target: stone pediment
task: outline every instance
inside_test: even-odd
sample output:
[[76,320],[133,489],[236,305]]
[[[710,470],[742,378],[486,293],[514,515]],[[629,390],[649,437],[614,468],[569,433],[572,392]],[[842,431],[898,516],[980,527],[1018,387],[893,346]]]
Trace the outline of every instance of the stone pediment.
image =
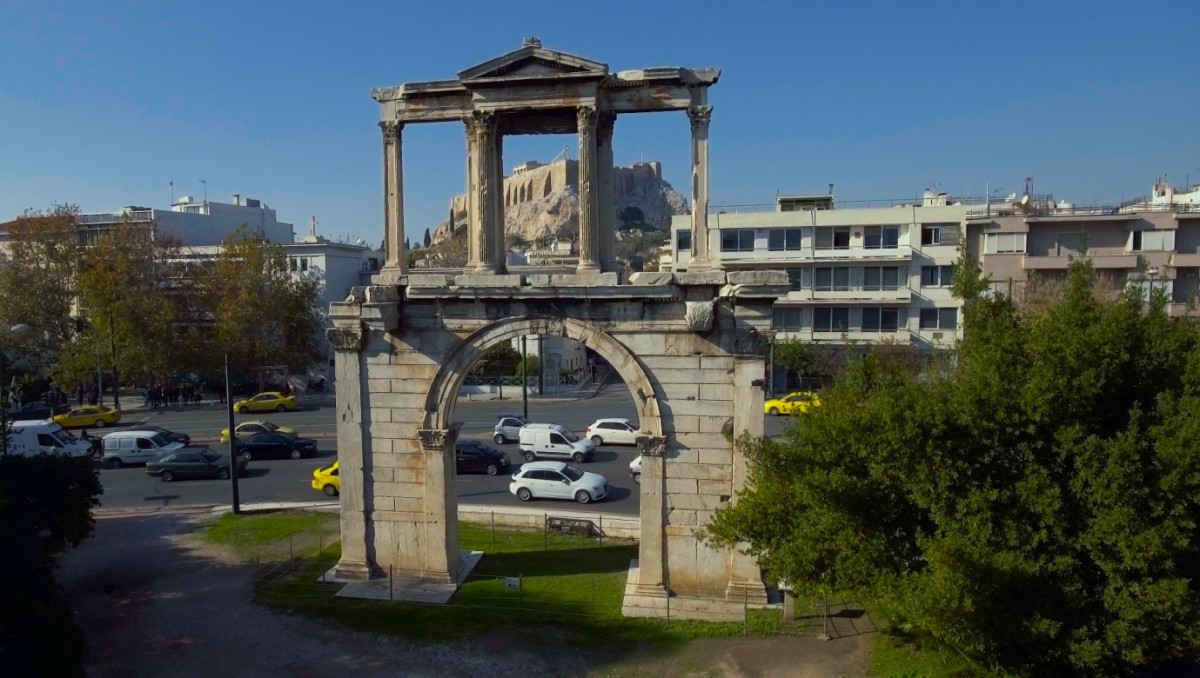
[[526,78],[549,79],[565,76],[593,75],[597,77],[607,76],[609,68],[606,64],[575,55],[543,48],[537,38],[528,38],[520,49],[461,71],[457,74],[460,81],[474,81],[498,79],[521,79]]

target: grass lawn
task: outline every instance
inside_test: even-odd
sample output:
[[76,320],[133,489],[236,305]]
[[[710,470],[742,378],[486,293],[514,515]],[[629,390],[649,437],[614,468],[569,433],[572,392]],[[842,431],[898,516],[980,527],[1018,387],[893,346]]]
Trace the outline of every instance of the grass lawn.
[[[620,611],[629,561],[637,557],[637,544],[604,541],[573,535],[496,529],[459,523],[460,548],[486,552],[482,560],[448,605],[440,606],[333,598],[338,586],[318,583],[320,575],[338,562],[340,544],[328,546],[318,555],[313,547],[293,575],[276,578],[257,592],[260,601],[275,608],[331,620],[356,629],[428,640],[455,640],[467,635],[487,635],[520,627],[528,628],[534,637],[569,642],[577,647],[596,650],[633,644],[670,647],[695,638],[811,632],[809,628],[781,626],[777,610],[751,611],[749,622],[719,624],[689,621],[623,618]],[[247,559],[262,558],[264,554],[286,555],[289,536],[295,546],[303,533],[306,546],[318,543],[308,530],[336,529],[336,514],[280,513],[246,517],[223,516],[206,530],[206,537],[213,542],[234,545]],[[505,577],[520,578],[520,589],[506,587]]]
[[334,512],[306,512],[291,511],[270,513],[242,515],[226,513],[205,528],[204,537],[209,542],[233,547],[241,557],[251,560],[258,557],[268,561],[287,557],[291,554],[299,556],[317,552],[323,543],[326,547],[337,539],[339,532],[339,515]]

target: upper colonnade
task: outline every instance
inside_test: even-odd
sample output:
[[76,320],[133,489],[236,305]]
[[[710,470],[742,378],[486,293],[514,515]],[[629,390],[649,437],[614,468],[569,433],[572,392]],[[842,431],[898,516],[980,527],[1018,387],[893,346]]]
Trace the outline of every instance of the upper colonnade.
[[407,271],[404,243],[402,133],[406,124],[459,121],[465,125],[467,152],[467,182],[469,233],[467,272],[484,275],[505,273],[503,137],[507,135],[577,133],[579,146],[579,261],[576,273],[583,275],[616,271],[612,138],[616,119],[619,114],[686,110],[691,124],[692,271],[710,268],[707,237],[709,104],[708,90],[720,77],[719,69],[655,68],[611,73],[606,64],[544,48],[536,38],[528,38],[520,49],[459,72],[454,80],[414,83],[372,90],[372,97],[380,103],[384,153],[386,265],[381,273],[382,282],[398,282]]

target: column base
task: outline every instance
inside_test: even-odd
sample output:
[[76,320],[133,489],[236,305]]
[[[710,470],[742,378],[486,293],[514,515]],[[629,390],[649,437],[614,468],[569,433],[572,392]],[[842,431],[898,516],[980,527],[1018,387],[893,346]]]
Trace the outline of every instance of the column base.
[[764,605],[768,603],[768,598],[765,586],[762,582],[732,582],[727,586],[726,593],[726,599],[736,603],[744,603],[752,605]]
[[371,568],[367,563],[359,561],[353,561],[341,560],[334,569],[334,574],[337,579],[351,580],[358,581],[368,580],[374,577],[378,577],[381,573]]
[[379,272],[371,276],[372,283],[376,285],[406,285],[408,273],[403,267],[398,266],[384,265]]
[[577,265],[576,274],[580,275],[593,274],[597,274],[601,273],[601,268],[599,264],[595,262],[581,262]]
[[687,269],[689,272],[696,271],[706,271],[715,268],[709,258],[692,258],[687,265]]
[[473,269],[470,269],[470,273],[474,275],[498,275],[498,267],[491,265],[480,265],[476,265]]

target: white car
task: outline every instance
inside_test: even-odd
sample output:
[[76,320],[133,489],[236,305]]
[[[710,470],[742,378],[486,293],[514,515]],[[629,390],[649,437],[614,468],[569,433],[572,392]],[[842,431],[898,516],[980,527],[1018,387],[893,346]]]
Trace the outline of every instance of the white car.
[[626,418],[608,418],[599,419],[588,427],[585,436],[593,441],[597,446],[606,444],[613,445],[637,445],[638,430]]
[[599,474],[583,471],[572,465],[561,462],[530,462],[522,465],[521,469],[513,475],[509,491],[522,501],[529,501],[535,498],[572,499],[582,504],[603,499],[608,495],[608,484],[606,479]]
[[629,465],[629,473],[636,484],[640,484],[642,465],[642,456],[638,455]]

